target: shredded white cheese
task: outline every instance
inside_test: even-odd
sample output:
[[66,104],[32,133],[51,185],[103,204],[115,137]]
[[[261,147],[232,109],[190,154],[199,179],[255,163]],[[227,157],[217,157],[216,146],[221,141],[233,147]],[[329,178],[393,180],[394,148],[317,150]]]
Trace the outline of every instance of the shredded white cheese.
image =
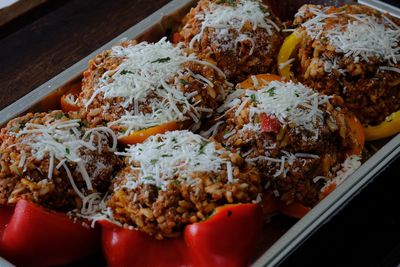
[[[85,148],[94,151],[98,149],[103,149],[104,146],[108,146],[110,136],[112,140],[112,144],[109,148],[110,151],[116,151],[117,141],[115,134],[109,129],[105,127],[94,128],[84,132],[80,129],[81,127],[79,118],[73,120],[55,120],[46,125],[31,123],[26,123],[24,128],[17,133],[17,137],[23,136],[22,142],[29,147],[31,155],[38,160],[49,159],[48,179],[52,179],[54,171],[62,166],[65,169],[72,186],[78,195],[82,198],[83,194],[76,186],[69,168],[66,163],[68,162],[75,163],[86,184],[88,191],[93,189],[91,178],[85,167],[85,161],[82,156],[80,149]],[[20,166],[27,164],[25,151],[20,162]],[[59,163],[54,167],[56,159]],[[98,139],[96,143],[94,140],[94,136]]]
[[[213,68],[223,77],[226,77],[220,69],[208,62],[197,59],[194,54],[186,55],[181,45],[174,46],[163,37],[159,42],[155,43],[142,42],[135,45],[113,47],[110,56],[124,59],[116,69],[105,72],[99,80],[94,92],[85,105],[87,109],[100,93],[105,99],[122,98],[120,105],[127,111],[118,120],[110,122],[108,126],[120,126],[127,130],[123,133],[127,136],[130,132],[158,125],[172,121],[182,121],[192,119],[196,124],[200,119],[201,113],[198,109],[198,103],[191,103],[191,98],[196,94],[185,95],[179,87],[184,86],[187,82],[183,77],[191,76],[206,86],[214,87],[213,82],[201,75],[193,72],[182,65],[187,62],[192,62]],[[143,110],[144,105],[147,109]]]
[[[324,117],[325,111],[320,107],[329,101],[329,96],[320,95],[315,91],[301,84],[296,84],[292,82],[288,82],[272,81],[267,85],[257,90],[245,90],[245,96],[240,102],[234,116],[239,116],[240,112],[249,101],[249,122],[245,128],[248,129],[260,129],[260,122],[254,122],[254,114],[260,115],[264,113],[270,116],[276,117],[281,124],[285,124],[290,123],[295,125],[300,129],[304,129],[314,134],[315,139],[318,136],[320,127],[324,124]],[[235,99],[229,98],[232,103]],[[230,104],[225,104],[225,106],[230,106]]]
[[128,179],[128,182],[123,186],[129,188],[134,188],[141,184],[151,184],[165,190],[168,184],[178,179],[182,182],[190,183],[193,179],[192,178],[193,173],[200,172],[216,172],[220,171],[222,165],[226,163],[228,175],[228,181],[233,181],[232,164],[227,160],[220,157],[225,151],[216,148],[214,143],[200,136],[187,131],[173,131],[165,134],[152,136],[143,143],[131,146],[125,152],[117,154],[126,156],[133,169],[139,170],[139,175],[138,179]]
[[[215,32],[215,37],[213,41],[217,42],[222,50],[228,50],[236,47],[238,43],[248,40],[253,45],[248,55],[252,55],[256,46],[251,33],[247,32],[243,32],[242,28],[246,23],[250,22],[252,26],[252,30],[256,30],[258,28],[264,28],[271,37],[275,31],[279,32],[280,30],[276,23],[269,19],[270,14],[267,7],[261,1],[241,0],[229,5],[210,3],[205,12],[200,12],[194,17],[201,22],[201,27],[199,33],[193,37],[189,44],[192,49],[195,43],[200,41],[206,29],[211,27]],[[231,30],[233,30],[238,35],[235,39]]]
[[[400,69],[392,67],[400,61],[400,26],[384,15],[381,17],[371,16],[364,14],[349,14],[344,11],[328,14],[327,7],[323,8],[308,7],[296,15],[303,16],[306,9],[315,16],[308,20],[301,25],[306,29],[308,35],[314,39],[324,40],[334,47],[337,53],[341,53],[346,57],[352,57],[357,64],[359,61],[369,62],[371,58],[377,58],[383,63],[388,64],[391,68],[383,67],[391,71],[400,72]],[[329,17],[339,21],[344,19],[347,23],[342,25],[339,23],[327,26],[326,21]],[[335,62],[329,62],[324,65],[324,69],[327,73],[336,66]]]
[[342,167],[336,173],[336,177],[335,177],[327,182],[321,190],[323,192],[328,187],[332,184],[336,185],[336,186],[340,184],[352,174],[357,169],[361,166],[361,160],[360,156],[355,155],[351,155],[342,163],[340,167]]

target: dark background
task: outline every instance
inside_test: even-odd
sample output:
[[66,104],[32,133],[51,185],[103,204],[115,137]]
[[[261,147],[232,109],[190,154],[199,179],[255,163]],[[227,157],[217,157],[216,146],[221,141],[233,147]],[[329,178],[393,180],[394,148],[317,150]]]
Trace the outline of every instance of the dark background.
[[[96,0],[81,1],[77,0],[52,0],[5,25],[0,28],[0,110],[81,59],[99,47],[155,11],[169,1],[165,0],[148,1],[144,0],[131,1],[127,0],[108,1]],[[397,266],[400,262],[400,177],[399,172],[400,160],[398,157],[392,164],[336,216],[319,230],[282,264],[282,266]],[[398,4],[397,0],[387,0]],[[286,1],[290,6],[290,1]]]

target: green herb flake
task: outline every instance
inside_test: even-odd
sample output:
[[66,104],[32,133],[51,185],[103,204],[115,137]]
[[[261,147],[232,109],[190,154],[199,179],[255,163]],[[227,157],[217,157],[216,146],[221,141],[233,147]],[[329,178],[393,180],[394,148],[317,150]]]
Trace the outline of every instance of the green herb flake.
[[233,7],[235,7],[235,0],[228,0],[229,4]]
[[164,63],[169,61],[170,59],[170,57],[166,57],[164,58],[160,58],[153,61],[150,63]]
[[161,144],[155,148],[159,149],[165,145],[166,144],[161,143],[163,144]]
[[269,89],[268,88],[267,93],[268,93],[270,97],[272,97],[276,95],[275,91],[275,87],[273,87]]
[[251,94],[250,96],[252,104],[254,102],[256,102],[256,95],[255,94]]
[[168,154],[162,154],[161,157],[171,157],[174,155]]
[[20,168],[16,168],[17,172],[20,177],[22,177],[22,174],[20,170],[18,169]]
[[17,123],[15,124],[9,128],[9,132],[15,132],[19,130],[20,130],[20,125],[21,124]]
[[155,165],[158,161],[158,159],[153,159],[149,161],[151,162],[150,163],[153,165]]
[[181,182],[178,180],[174,180],[170,183],[176,185],[180,185]]
[[55,115],[55,119],[58,120],[60,120],[63,116],[64,118],[64,114],[63,113],[59,113]]
[[67,153],[69,156],[70,153],[70,149],[68,148],[69,147],[65,148],[66,155]]
[[129,73],[129,74],[133,74],[133,72],[128,70],[122,70],[120,73],[120,75],[125,75]]
[[187,85],[188,83],[188,81],[184,79],[180,79],[180,83],[184,85]]
[[207,144],[210,142],[206,141],[200,144],[199,152],[199,156],[201,154],[204,154],[204,150],[207,145]]
[[222,147],[228,150],[231,150],[231,147],[225,144],[221,143]]

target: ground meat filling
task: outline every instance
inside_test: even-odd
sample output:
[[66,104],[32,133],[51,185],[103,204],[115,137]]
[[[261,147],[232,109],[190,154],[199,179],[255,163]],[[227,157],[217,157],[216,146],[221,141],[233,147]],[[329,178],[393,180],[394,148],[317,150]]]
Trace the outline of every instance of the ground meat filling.
[[11,121],[1,130],[0,137],[1,142],[0,159],[1,168],[0,175],[0,205],[13,205],[20,199],[25,199],[50,209],[64,212],[81,208],[83,198],[94,192],[100,192],[105,193],[109,188],[111,178],[122,163],[113,152],[116,147],[116,140],[112,140],[112,131],[101,128],[87,129],[79,119],[75,119],[60,111],[53,111],[49,113],[30,113]]
[[330,97],[322,95],[300,84],[278,82],[274,81],[258,90],[238,90],[228,97],[226,102],[219,111],[224,112],[223,121],[216,135],[216,139],[229,149],[242,155],[247,161],[258,169],[261,175],[263,186],[275,195],[288,204],[296,202],[312,207],[320,200],[321,190],[329,180],[334,180],[336,176],[336,170],[347,158],[346,151],[354,146],[348,135],[350,131],[345,121],[346,110],[342,106],[342,99],[338,97]]
[[112,188],[113,192],[107,204],[113,210],[113,218],[122,224],[130,225],[159,239],[179,236],[185,225],[201,221],[212,215],[216,207],[227,204],[257,202],[261,200],[261,190],[259,174],[252,168],[237,154],[227,151],[218,144],[186,131],[176,131],[151,137],[143,143],[131,147],[121,154],[126,156],[127,166],[114,179]]
[[356,113],[361,122],[372,125],[378,124],[384,120],[386,116],[400,109],[400,20],[389,15],[361,5],[347,5],[339,8],[333,7],[325,7],[313,5],[304,5],[295,16],[294,24],[299,27],[295,30],[302,39],[297,55],[299,60],[294,70],[300,81],[317,90],[327,95],[336,94],[342,96],[347,107]]
[[283,39],[280,31],[281,25],[279,19],[272,15],[268,8],[260,1],[241,0],[235,1],[219,1],[201,0],[196,7],[192,9],[188,15],[184,18],[183,25],[180,33],[183,38],[183,42],[197,53],[199,57],[212,59],[225,73],[228,79],[233,82],[239,82],[247,78],[248,75],[256,73],[270,73],[276,70],[275,58]]
[[138,44],[134,41],[127,41],[104,52],[95,57],[89,64],[89,68],[84,73],[82,91],[77,100],[77,104],[81,107],[80,114],[92,127],[98,125],[107,125],[119,135],[127,135],[131,132],[144,129],[173,121],[190,121],[198,124],[201,119],[209,116],[213,111],[224,99],[226,92],[230,89],[230,84],[226,82],[225,75],[216,67],[208,61],[199,60],[194,54],[187,54],[181,45],[175,46],[163,39],[156,43],[149,43],[143,42]]

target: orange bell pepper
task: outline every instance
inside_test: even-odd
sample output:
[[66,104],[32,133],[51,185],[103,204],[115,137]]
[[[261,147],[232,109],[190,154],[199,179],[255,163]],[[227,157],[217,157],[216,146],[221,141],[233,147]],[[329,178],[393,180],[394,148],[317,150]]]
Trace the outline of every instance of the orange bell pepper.
[[257,87],[255,86],[252,78],[250,77],[242,82],[240,84],[240,88],[245,89],[258,89],[272,81],[277,81],[281,80],[281,77],[277,75],[271,74],[257,74],[255,76],[258,82],[259,86]]
[[61,108],[63,111],[63,112],[67,113],[73,111],[79,111],[80,109],[80,108],[77,104],[72,101],[71,102],[71,97],[76,97],[76,95],[71,93],[66,94],[62,95],[60,100]]
[[118,141],[124,145],[141,143],[146,140],[150,136],[158,134],[162,134],[166,132],[171,131],[182,129],[184,127],[184,123],[182,122],[171,121],[166,123],[145,129],[140,130],[132,132],[130,134],[118,138]]
[[365,142],[365,132],[363,127],[359,120],[358,121],[357,117],[352,114],[347,114],[345,118],[346,118],[346,122],[349,128],[350,128],[350,132],[351,138],[352,138],[354,143],[354,147],[348,151],[349,156],[350,155],[361,155]]

